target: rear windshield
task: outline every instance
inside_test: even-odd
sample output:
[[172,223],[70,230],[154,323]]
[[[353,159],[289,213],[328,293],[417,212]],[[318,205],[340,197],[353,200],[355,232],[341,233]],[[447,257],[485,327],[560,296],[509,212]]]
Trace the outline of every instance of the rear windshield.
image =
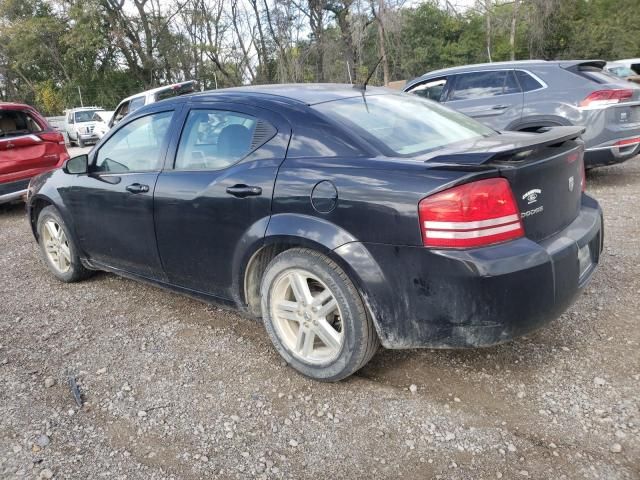
[[459,142],[494,134],[493,130],[466,116],[434,102],[413,95],[403,94],[389,94],[385,95],[362,96],[343,99],[318,104],[313,107],[331,118],[341,123],[370,142],[381,144],[393,154],[403,156],[412,156]]
[[26,112],[22,111],[6,110],[0,110],[0,138],[32,133],[36,133],[42,131],[42,126],[36,122],[34,118]]

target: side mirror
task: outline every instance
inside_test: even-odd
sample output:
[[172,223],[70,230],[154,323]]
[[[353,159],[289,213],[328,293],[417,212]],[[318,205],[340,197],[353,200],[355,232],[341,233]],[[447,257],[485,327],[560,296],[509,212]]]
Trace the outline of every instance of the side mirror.
[[84,154],[71,158],[64,163],[63,167],[63,171],[68,174],[72,174],[77,175],[84,174],[88,173],[88,155]]

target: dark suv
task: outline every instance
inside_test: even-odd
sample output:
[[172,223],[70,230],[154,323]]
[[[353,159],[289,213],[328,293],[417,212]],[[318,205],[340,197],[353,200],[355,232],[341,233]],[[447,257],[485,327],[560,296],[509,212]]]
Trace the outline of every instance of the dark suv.
[[434,71],[407,83],[403,91],[412,93],[443,103],[483,122],[496,130],[511,130],[534,131],[544,127],[564,125],[585,126],[583,137],[586,146],[585,163],[587,168],[622,162],[636,155],[640,149],[640,88],[604,71],[605,61],[553,61],[533,60],[472,65]]

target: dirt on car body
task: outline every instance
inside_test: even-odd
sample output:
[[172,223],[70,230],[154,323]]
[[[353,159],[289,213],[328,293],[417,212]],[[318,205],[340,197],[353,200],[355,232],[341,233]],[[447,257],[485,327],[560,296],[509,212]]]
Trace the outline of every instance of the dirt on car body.
[[[80,284],[60,284],[44,269],[21,206],[4,207],[0,212],[0,445],[0,478],[310,478],[322,475],[334,478],[553,478],[640,479],[640,333],[637,313],[640,309],[640,213],[634,208],[640,197],[640,159],[620,165],[590,173],[587,190],[600,201],[605,213],[605,244],[601,267],[583,296],[551,326],[516,341],[486,349],[455,351],[442,350],[380,351],[369,364],[352,378],[336,384],[317,383],[300,376],[281,362],[261,326],[226,310],[108,274],[100,274]],[[68,384],[69,375],[77,381],[84,405],[78,408]]]

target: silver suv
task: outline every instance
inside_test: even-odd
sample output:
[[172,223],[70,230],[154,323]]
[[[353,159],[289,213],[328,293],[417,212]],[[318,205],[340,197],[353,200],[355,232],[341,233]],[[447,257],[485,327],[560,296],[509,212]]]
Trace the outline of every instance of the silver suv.
[[407,83],[404,90],[442,103],[477,119],[497,130],[535,131],[543,127],[570,125],[585,126],[585,164],[587,168],[622,162],[636,155],[640,150],[640,88],[602,70],[606,62],[597,60],[585,61],[553,61],[533,60],[471,65],[433,71]]

